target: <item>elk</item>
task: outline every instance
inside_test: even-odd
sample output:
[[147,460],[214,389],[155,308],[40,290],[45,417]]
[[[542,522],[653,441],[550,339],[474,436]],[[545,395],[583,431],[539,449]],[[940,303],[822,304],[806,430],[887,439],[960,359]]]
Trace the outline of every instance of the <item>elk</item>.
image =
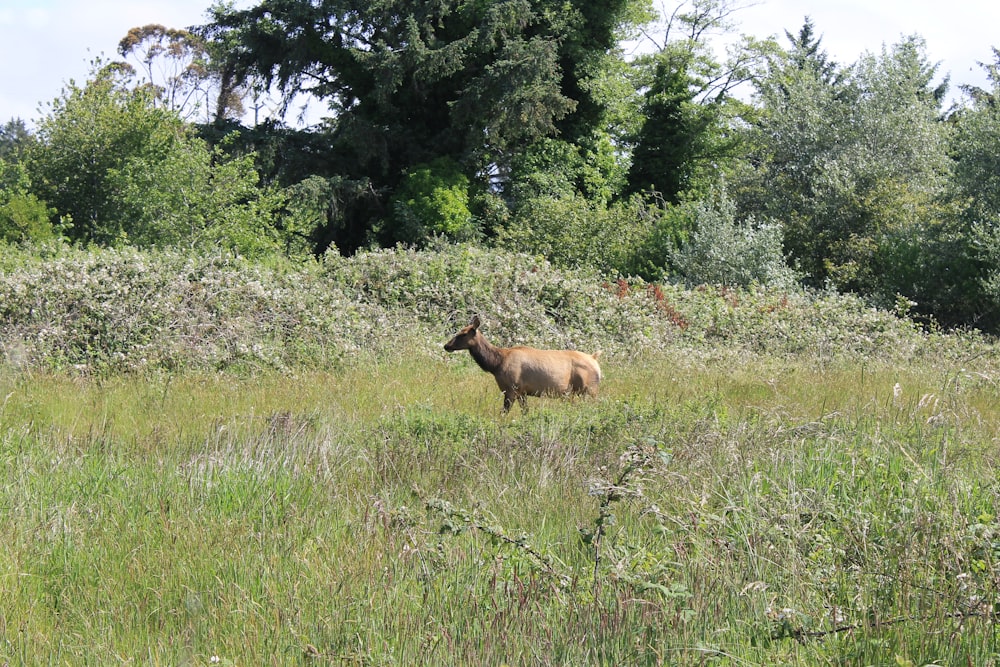
[[516,399],[520,403],[523,411],[527,410],[526,396],[539,396],[596,395],[602,375],[597,359],[601,355],[600,350],[593,355],[571,350],[544,350],[523,346],[506,348],[493,346],[479,330],[481,322],[477,314],[472,321],[443,346],[446,351],[468,350],[481,369],[492,374],[504,395],[503,412],[507,414]]

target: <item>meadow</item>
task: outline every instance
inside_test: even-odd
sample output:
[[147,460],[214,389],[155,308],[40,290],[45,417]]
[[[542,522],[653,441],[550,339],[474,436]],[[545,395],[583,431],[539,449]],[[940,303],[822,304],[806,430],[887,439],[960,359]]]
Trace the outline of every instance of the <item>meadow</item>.
[[[1000,663],[996,626],[999,563],[1000,370],[993,341],[972,333],[939,333],[840,296],[636,284],[562,273],[530,258],[453,249],[422,253],[391,251],[307,268],[253,266],[229,259],[61,250],[49,256],[0,259],[3,363],[0,367],[0,664],[21,665],[341,665],[703,665],[988,665]],[[441,345],[475,311],[493,342],[601,348],[605,378],[597,399],[537,399],[503,417],[497,385],[464,354],[446,354]]]

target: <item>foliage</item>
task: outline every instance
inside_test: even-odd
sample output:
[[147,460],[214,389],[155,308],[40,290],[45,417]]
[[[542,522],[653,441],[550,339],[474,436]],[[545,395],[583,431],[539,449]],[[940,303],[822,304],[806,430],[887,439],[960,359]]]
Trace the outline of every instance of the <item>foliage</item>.
[[897,239],[925,238],[944,216],[938,205],[948,173],[947,127],[941,120],[940,106],[945,86],[932,87],[935,67],[927,63],[922,39],[908,38],[878,55],[866,55],[847,71],[837,71],[814,43],[796,42],[791,53],[773,64],[769,77],[760,84],[761,115],[752,137],[758,152],[738,188],[744,209],[784,225],[786,249],[812,285],[827,283],[885,300],[902,287],[901,275],[910,268],[886,262]]
[[544,257],[555,265],[573,269],[595,269],[607,275],[630,275],[634,250],[649,232],[650,220],[639,200],[607,205],[573,195],[563,196],[541,196],[525,201],[509,223],[498,231],[495,244],[499,247]]
[[21,366],[92,371],[334,368],[400,354],[399,331],[420,351],[434,350],[473,314],[480,314],[486,334],[498,343],[602,350],[611,358],[629,359],[668,350],[696,357],[745,351],[782,356],[812,350],[828,359],[876,357],[903,361],[928,355],[947,359],[946,340],[972,341],[925,333],[892,312],[876,311],[855,297],[752,286],[746,289],[704,286],[694,289],[637,280],[608,282],[590,269],[560,269],[536,257],[464,246],[422,251],[396,249],[341,257],[331,252],[320,265],[270,258],[265,263],[217,252],[203,254],[176,251],[82,250],[56,245],[33,249],[9,248],[0,259],[0,347]]
[[646,93],[643,111],[644,122],[636,140],[629,177],[631,189],[636,192],[653,191],[660,193],[666,200],[675,203],[681,194],[693,188],[699,168],[714,158],[707,144],[711,141],[710,131],[720,129],[716,107],[701,104],[695,100],[697,82],[687,71],[686,52],[676,58],[668,51],[656,54],[652,74],[652,83]]
[[624,188],[624,175],[609,137],[597,137],[587,146],[576,145],[558,138],[550,138],[539,140],[512,159],[508,178],[496,184],[502,188],[502,195],[516,214],[529,215],[537,199],[568,199],[582,197],[598,206],[607,206]]
[[971,104],[955,113],[953,119],[955,130],[951,144],[951,152],[955,160],[954,173],[951,183],[958,210],[957,220],[952,231],[953,245],[957,248],[949,255],[967,269],[954,284],[953,294],[954,302],[964,307],[956,309],[953,321],[972,322],[994,330],[1000,320],[1000,282],[997,275],[1000,262],[1000,181],[998,173],[997,143],[1000,139],[1000,51],[994,49],[994,63],[983,65],[990,85],[988,89],[973,87],[964,89],[971,99]]
[[723,191],[696,205],[694,215],[694,229],[671,256],[671,265],[688,285],[696,285],[705,283],[745,287],[755,283],[778,289],[789,289],[796,283],[796,276],[788,266],[783,255],[782,232],[779,225],[772,223],[757,224],[753,218],[737,221],[735,202]]
[[984,264],[986,268],[983,274],[979,277],[983,296],[988,302],[973,312],[984,313],[994,321],[1000,317],[1000,260],[1000,224],[978,224],[973,227],[971,233],[971,240],[975,255],[975,259]]
[[394,196],[393,208],[387,227],[380,232],[386,239],[421,245],[436,237],[453,240],[470,240],[475,231],[473,217],[469,207],[469,181],[457,164],[447,158],[439,158],[428,164],[416,165],[407,173]]
[[55,238],[54,228],[49,218],[53,211],[31,193],[18,192],[12,193],[5,192],[0,198],[0,240],[11,243],[30,242],[34,243],[50,241]]
[[362,314],[368,312],[364,305],[352,303],[341,291],[317,284],[314,272],[282,269],[283,263],[272,269],[225,253],[190,255],[178,251],[146,253],[131,249],[86,252],[57,246],[45,249],[44,258],[31,258],[30,250],[4,268],[0,316],[6,329],[4,348],[22,350],[25,359],[59,368],[78,366],[99,371],[106,369],[240,368],[281,367],[297,363],[331,366],[363,338],[359,333],[345,333],[355,327],[368,328]]
[[[0,161],[16,164],[20,162],[24,153],[33,140],[32,135],[23,119],[12,119],[0,127]],[[6,185],[6,180],[1,183]]]
[[139,247],[169,246],[181,248],[223,248],[249,256],[260,256],[289,250],[294,242],[289,224],[279,230],[274,214],[283,202],[275,190],[260,187],[253,154],[231,158],[220,148],[210,149],[203,140],[183,134],[169,152],[154,162],[143,156],[137,156],[118,169],[109,171],[108,180],[128,225],[126,232],[129,243]]
[[23,120],[15,119],[0,127],[0,241],[8,243],[30,243],[51,241],[57,236],[57,230],[51,220],[56,213],[31,190],[31,182],[24,158],[36,141]]
[[719,181],[719,175],[739,153],[739,135],[731,130],[745,106],[734,96],[734,89],[755,77],[762,61],[775,47],[770,41],[762,42],[744,38],[732,51],[726,62],[718,62],[709,39],[713,34],[732,32],[735,28],[730,16],[739,7],[728,0],[695,0],[679,4],[669,16],[662,19],[662,39],[657,41],[647,34],[657,50],[632,62],[634,84],[643,96],[638,111],[640,122],[625,138],[632,148],[627,191],[631,193],[653,193],[671,204],[705,194]]
[[149,93],[142,91],[128,92],[121,85],[121,77],[116,67],[99,68],[91,81],[81,88],[71,83],[63,95],[52,103],[49,115],[39,121],[36,141],[25,158],[33,190],[43,200],[72,222],[68,234],[74,239],[104,243],[115,243],[124,240],[130,223],[109,180],[112,172],[123,169],[131,159],[142,158],[153,164],[166,158],[182,130],[180,120],[166,111],[152,107]]
[[[346,202],[333,231],[323,230],[317,237],[350,252],[358,248],[359,233],[342,239],[335,230],[372,230],[376,220],[397,213],[392,202],[400,200],[401,179],[442,157],[460,166],[469,181],[484,187],[490,175],[508,175],[512,161],[535,142],[558,134],[573,145],[599,131],[604,107],[599,89],[588,84],[601,73],[623,21],[630,20],[645,0],[618,0],[598,5],[586,2],[551,3],[546,0],[501,3],[475,2],[416,5],[395,0],[363,4],[342,0],[318,4],[286,0],[267,0],[245,11],[217,5],[204,35],[226,48],[227,61],[242,80],[260,76],[266,85],[275,84],[289,96],[308,91],[328,104],[334,118],[325,128],[335,160],[319,175],[366,183],[380,210],[374,220],[366,197]],[[382,238],[384,245],[406,238]]]
[[[328,178],[314,175],[288,186],[284,190],[286,205],[281,221],[283,225],[293,230],[293,235],[308,243],[309,249],[314,253],[320,248],[352,254],[362,249],[376,244],[373,234],[380,218],[385,213],[368,179],[353,179],[336,176]],[[334,241],[345,246],[334,245]]]
[[[958,114],[955,122],[956,133],[952,143],[955,160],[955,172],[953,182],[957,190],[957,196],[968,205],[963,215],[970,221],[991,221],[1000,217],[1000,177],[998,173],[1000,162],[995,149],[997,138],[1000,134],[1000,111],[994,102],[975,103]],[[1000,93],[1000,81],[996,81],[994,93]]]
[[0,240],[9,243],[33,243],[53,240],[57,234],[50,220],[54,212],[31,191],[26,170],[23,164],[19,162],[8,163],[0,157]]
[[[914,35],[845,66],[828,58],[809,18],[782,51],[771,40],[732,39],[739,1],[686,0],[652,23],[648,0],[620,0],[602,4],[540,0],[440,3],[267,0],[245,10],[218,2],[210,24],[190,32],[151,25],[134,28],[118,45],[125,62],[96,62],[91,81],[69,84],[33,132],[19,119],[0,127],[0,239],[9,244],[46,244],[61,236],[82,244],[194,249],[198,256],[223,249],[249,258],[356,253],[402,243],[426,249],[470,241],[546,260],[560,270],[655,281],[786,287],[795,272],[810,289],[853,292],[878,308],[906,314],[928,326],[1000,328],[998,133],[997,63],[985,65],[989,86],[963,88],[967,96],[945,115],[941,107],[949,81],[939,81],[922,39]],[[240,95],[317,94],[333,113],[316,127],[294,130],[270,120],[245,129],[233,118]],[[653,52],[627,60],[621,40],[641,38]],[[735,99],[734,87],[753,80],[757,95],[750,103]],[[721,33],[730,44],[723,59],[712,40]],[[192,112],[212,124],[192,126]],[[724,186],[736,209],[716,193]]]
[[221,247],[252,255],[283,251],[295,230],[279,230],[273,213],[282,203],[274,191],[260,187],[252,153],[229,159],[220,148],[212,149],[173,113],[154,104],[149,90],[125,90],[117,68],[110,66],[101,68],[83,89],[73,85],[54,103],[50,114],[40,122],[37,139],[24,159],[33,192],[72,224],[67,231],[71,239],[108,245],[134,244],[140,246]]

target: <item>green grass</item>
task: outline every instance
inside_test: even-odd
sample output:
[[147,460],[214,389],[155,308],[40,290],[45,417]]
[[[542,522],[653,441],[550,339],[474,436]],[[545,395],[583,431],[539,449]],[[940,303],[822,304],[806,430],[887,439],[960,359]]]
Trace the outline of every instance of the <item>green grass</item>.
[[996,370],[985,360],[962,367],[823,364],[808,359],[651,357],[605,363],[606,381],[597,400],[531,399],[528,413],[500,414],[501,399],[491,378],[462,357],[439,354],[409,361],[353,364],[336,372],[82,377],[6,371],[0,383],[0,664],[222,664],[998,664],[994,619],[1000,546],[997,470],[1000,411]]

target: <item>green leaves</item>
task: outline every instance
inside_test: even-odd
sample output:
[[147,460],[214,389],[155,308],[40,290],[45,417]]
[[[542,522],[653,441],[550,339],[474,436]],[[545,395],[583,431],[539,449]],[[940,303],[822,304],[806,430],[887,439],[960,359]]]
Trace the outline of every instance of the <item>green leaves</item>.
[[110,174],[125,167],[129,160],[139,157],[154,162],[162,159],[169,151],[181,126],[179,119],[171,113],[153,107],[148,91],[131,92],[125,89],[115,68],[105,67],[97,71],[93,79],[83,87],[71,84],[63,95],[52,103],[50,114],[39,122],[36,142],[27,153],[25,160],[32,185],[39,198],[55,208],[60,216],[68,216],[74,224],[68,231],[71,238],[102,243],[114,243],[122,240],[127,231],[128,223],[109,181]]
[[[213,248],[223,247],[252,256],[283,251],[288,240],[275,224],[274,212],[282,202],[274,190],[260,186],[253,153],[231,158],[219,147],[213,149],[174,113],[157,106],[149,90],[129,91],[123,84],[115,67],[104,67],[83,87],[71,85],[65,95],[53,103],[50,114],[40,122],[37,140],[31,144],[23,163],[37,200],[30,208],[37,213],[47,205],[53,207],[53,215],[73,221],[66,234],[74,240],[105,245],[169,246]],[[20,218],[31,213],[21,206]]]
[[751,138],[757,148],[756,165],[737,186],[745,208],[784,224],[786,249],[799,264],[810,284],[821,287],[829,280],[836,287],[892,302],[895,292],[909,290],[903,277],[905,268],[878,262],[900,238],[924,237],[941,218],[939,202],[944,193],[949,164],[947,152],[948,126],[941,122],[941,87],[933,84],[935,68],[927,62],[922,39],[909,37],[878,55],[865,55],[850,69],[836,69],[804,30],[785,59],[772,63],[772,72],[758,87],[763,110]]
[[[378,232],[381,244],[414,240],[413,225],[399,220],[415,211],[410,203],[414,175],[441,158],[459,167],[467,180],[481,189],[507,178],[516,159],[536,144],[560,134],[566,141],[588,143],[600,127],[605,100],[587,81],[600,75],[621,23],[630,19],[639,0],[622,0],[598,6],[579,1],[507,0],[500,2],[417,3],[389,0],[374,3],[334,0],[318,5],[288,0],[267,0],[251,10],[237,11],[220,7],[203,32],[224,49],[243,79],[277,83],[287,97],[307,90],[325,100],[334,112],[327,149],[333,163],[324,166],[324,175],[370,183],[374,202],[353,201],[318,235],[344,248],[357,245],[337,232],[353,219]],[[454,229],[465,224],[439,220],[435,223]],[[454,201],[433,206],[462,209],[460,202]],[[389,225],[380,225],[377,218],[393,217]],[[427,224],[424,214],[415,214],[419,224]]]
[[9,164],[0,156],[0,240],[11,243],[30,242],[45,242],[55,238],[56,232],[49,218],[55,213],[30,190],[30,183],[24,165],[18,162]]
[[470,238],[475,231],[472,214],[469,209],[469,181],[456,164],[446,158],[440,158],[426,165],[418,165],[408,172],[394,199],[392,215],[390,219],[391,228],[386,230],[389,237],[421,245],[435,236],[454,240]]

